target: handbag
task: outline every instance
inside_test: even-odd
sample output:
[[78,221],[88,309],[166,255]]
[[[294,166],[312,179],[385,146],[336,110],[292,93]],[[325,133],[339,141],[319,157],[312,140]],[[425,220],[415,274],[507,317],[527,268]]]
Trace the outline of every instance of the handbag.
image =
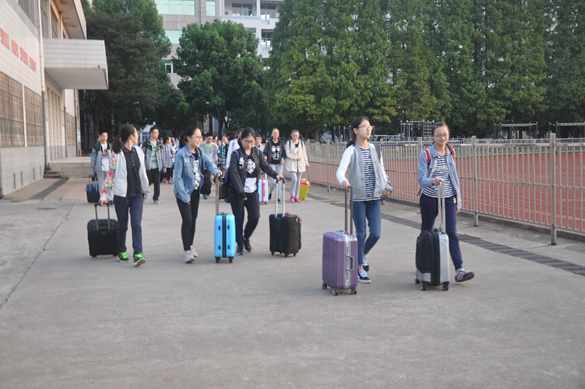
[[211,181],[211,174],[209,173],[205,175],[203,185],[201,186],[200,193],[203,195],[210,195],[211,191],[212,182]]

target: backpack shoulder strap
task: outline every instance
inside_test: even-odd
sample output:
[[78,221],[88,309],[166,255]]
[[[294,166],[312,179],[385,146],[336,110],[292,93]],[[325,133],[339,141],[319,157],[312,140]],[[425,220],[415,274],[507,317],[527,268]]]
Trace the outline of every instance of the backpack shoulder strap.
[[427,164],[430,165],[431,158],[430,153],[428,149],[426,149],[424,150],[427,158]]

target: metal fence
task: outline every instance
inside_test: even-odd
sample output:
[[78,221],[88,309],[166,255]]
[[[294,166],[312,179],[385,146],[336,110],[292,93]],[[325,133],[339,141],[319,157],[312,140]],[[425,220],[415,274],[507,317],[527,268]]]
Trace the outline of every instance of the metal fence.
[[[585,234],[584,214],[585,172],[585,139],[556,139],[555,134],[551,134],[549,140],[481,141],[474,138],[452,143],[461,184],[462,208],[474,214],[474,224],[478,225],[478,215],[487,215],[551,228],[551,243],[556,245],[556,230],[560,229]],[[420,140],[411,142],[380,143],[386,171],[394,188],[393,197],[418,203],[417,193],[419,188],[417,180],[418,161],[423,149],[430,146],[430,142]],[[311,167],[308,172],[311,182],[325,184],[329,190],[331,186],[339,186],[336,173],[341,157],[346,147],[342,144],[309,144],[307,150]]]

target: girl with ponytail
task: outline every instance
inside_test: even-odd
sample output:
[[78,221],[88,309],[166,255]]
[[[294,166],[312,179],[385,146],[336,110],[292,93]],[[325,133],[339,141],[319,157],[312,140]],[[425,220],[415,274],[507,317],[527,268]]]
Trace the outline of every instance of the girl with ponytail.
[[461,199],[460,186],[454,156],[454,151],[448,143],[450,131],[446,123],[436,122],[431,135],[434,141],[431,147],[421,152],[418,165],[418,182],[422,190],[420,201],[421,216],[422,220],[421,230],[432,231],[435,219],[438,213],[438,186],[445,185],[445,222],[446,232],[449,238],[449,251],[456,270],[455,281],[460,282],[469,280],[474,277],[474,273],[462,268],[462,257],[456,227],[456,218],[461,208]]
[[141,222],[143,211],[143,203],[149,196],[149,185],[144,162],[144,154],[140,147],[135,146],[138,140],[137,130],[131,125],[124,125],[119,129],[119,134],[114,140],[112,146],[113,153],[110,158],[110,168],[101,194],[100,205],[113,202],[118,219],[117,240],[119,261],[125,263],[129,262],[126,245],[126,238],[128,227],[128,215],[130,214],[132,233],[134,266],[139,266],[146,262],[143,254]]
[[[354,210],[354,221],[356,229],[356,235],[358,242],[358,281],[362,283],[372,283],[366,271],[369,271],[368,254],[381,236],[381,224],[380,199],[388,181],[381,154],[374,144],[368,144],[372,129],[369,119],[364,116],[354,118],[352,125],[352,136],[342,157],[337,173],[337,179],[344,189],[353,188],[353,194],[352,198]],[[350,168],[349,178],[346,178],[347,168]],[[370,230],[370,234],[367,238],[367,225]]]
[[180,148],[175,157],[174,172],[175,170],[174,193],[182,219],[181,234],[186,263],[192,263],[198,255],[193,246],[200,196],[200,189],[207,171],[208,172],[220,177],[221,173],[216,166],[206,155],[200,147],[203,140],[201,130],[191,125],[180,137]]

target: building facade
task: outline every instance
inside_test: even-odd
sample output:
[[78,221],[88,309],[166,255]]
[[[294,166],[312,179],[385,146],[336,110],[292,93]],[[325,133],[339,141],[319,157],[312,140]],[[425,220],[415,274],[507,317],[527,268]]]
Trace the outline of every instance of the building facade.
[[[176,88],[181,78],[174,73],[172,58],[176,52],[183,27],[193,23],[202,24],[219,19],[223,21],[230,20],[234,22],[243,24],[245,28],[252,31],[260,41],[257,53],[267,62],[271,48],[273,30],[278,19],[278,7],[283,0],[262,1],[258,0],[243,2],[239,0],[155,0],[159,14],[163,17],[163,25],[167,36],[173,44],[171,55],[164,59],[166,69],[172,83]],[[198,123],[204,132],[211,131],[217,134],[217,120],[213,117],[212,120],[205,123]]]
[[76,156],[80,141],[79,122],[79,102],[77,89],[108,89],[107,63],[104,41],[87,41],[86,24],[80,0],[0,0],[0,197],[42,178],[45,170],[52,160]]

